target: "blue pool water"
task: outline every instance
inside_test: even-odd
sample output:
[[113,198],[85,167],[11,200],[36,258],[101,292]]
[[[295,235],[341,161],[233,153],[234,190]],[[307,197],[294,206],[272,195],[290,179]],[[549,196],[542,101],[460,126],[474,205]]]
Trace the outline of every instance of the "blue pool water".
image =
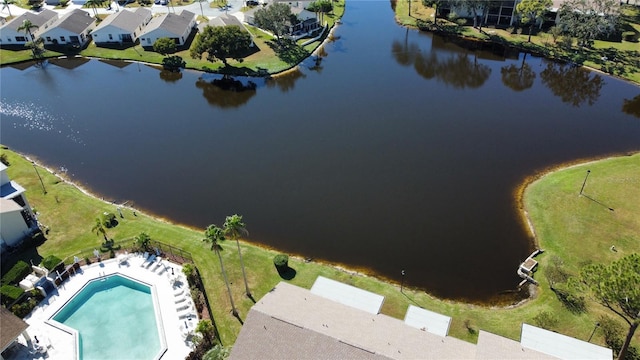
[[150,287],[121,276],[116,275],[100,280],[94,280],[88,283],[60,310],[54,315],[52,319],[78,331],[79,335],[80,359],[86,360],[101,359],[152,359],[160,353],[161,345]]

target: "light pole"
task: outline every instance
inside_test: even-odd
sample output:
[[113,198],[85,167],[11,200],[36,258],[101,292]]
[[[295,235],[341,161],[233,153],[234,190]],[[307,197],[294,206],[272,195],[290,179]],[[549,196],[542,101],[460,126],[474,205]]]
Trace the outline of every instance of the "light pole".
[[403,270],[405,269],[401,270],[401,276],[402,274],[401,283],[401,292],[403,292],[403,288],[405,276],[405,270]]
[[597,322],[596,321],[595,326],[588,340],[588,342],[590,342],[600,324],[601,323]]
[[41,184],[43,191],[44,194],[47,194],[47,192],[42,179],[37,169],[35,162],[32,161],[32,164],[37,175]]
[[590,173],[590,170],[587,170],[587,173],[584,180],[580,191],[580,195],[582,195],[584,187],[585,187],[587,179]]

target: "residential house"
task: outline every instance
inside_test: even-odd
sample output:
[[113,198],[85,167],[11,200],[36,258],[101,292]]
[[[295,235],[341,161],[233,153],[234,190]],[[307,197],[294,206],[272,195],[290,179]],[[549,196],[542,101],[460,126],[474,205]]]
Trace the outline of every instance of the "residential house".
[[[304,8],[311,2],[305,1],[276,1],[273,3],[281,3],[288,4],[291,9],[291,13],[298,19],[298,23],[288,23],[286,34],[295,38],[303,37],[305,35],[321,26],[317,19],[316,14]],[[245,22],[256,27],[255,20],[255,12],[261,8],[257,7],[249,10],[243,14]]]
[[27,33],[23,30],[18,30],[23,24],[27,20],[37,27],[31,30],[32,35],[37,38],[39,33],[47,29],[58,19],[58,14],[54,11],[45,9],[37,13],[31,12],[26,12],[0,27],[0,45],[23,45],[34,39],[28,39]]
[[87,12],[79,9],[75,9],[60,18],[46,30],[39,33],[39,37],[43,39],[45,45],[73,45],[83,47],[90,39],[89,34],[95,26],[95,19]]
[[254,305],[248,313],[228,359],[367,359],[371,360],[408,359],[467,359],[472,360],[507,359],[520,360],[535,359],[539,360],[566,359],[612,359],[613,351],[607,348],[523,323],[520,342],[480,330],[477,343],[466,342],[447,335],[451,318],[411,305],[404,321],[378,312],[385,298],[345,284],[337,285],[325,281],[319,286],[320,276],[310,291],[285,282],[280,282]]
[[30,340],[30,337],[27,331],[29,324],[15,315],[3,306],[0,309],[0,325],[2,329],[0,333],[0,358],[4,358],[5,354],[5,349],[10,354],[12,350],[8,350],[16,343],[17,338],[22,335],[25,340]]
[[135,43],[147,24],[152,20],[152,13],[148,8],[138,7],[135,11],[131,11],[124,9],[116,13],[110,15],[101,22],[94,30],[91,35],[96,45],[114,43]]
[[232,15],[227,14],[223,14],[210,20],[206,23],[201,23],[197,25],[200,32],[207,26],[217,27],[222,26],[227,26],[234,25],[239,27],[243,30],[246,30],[243,23],[236,17]]
[[192,31],[196,27],[195,14],[184,9],[180,14],[168,13],[152,18],[143,31],[139,36],[140,44],[146,48],[151,48],[156,40],[160,38],[169,38],[174,40],[177,46],[181,46],[185,45]]
[[7,166],[0,162],[0,255],[11,247],[18,246],[25,237],[29,236],[37,230],[38,226],[36,218],[24,194],[26,190],[14,181],[10,180],[6,172]]

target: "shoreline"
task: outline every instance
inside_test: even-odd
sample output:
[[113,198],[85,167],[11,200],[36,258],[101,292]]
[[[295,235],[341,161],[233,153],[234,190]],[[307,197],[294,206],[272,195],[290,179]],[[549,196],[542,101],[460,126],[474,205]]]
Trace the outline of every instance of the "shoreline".
[[[628,152],[612,153],[594,157],[578,159],[547,166],[524,178],[513,191],[514,209],[518,214],[521,224],[526,230],[530,238],[530,243],[536,250],[541,247],[533,224],[524,205],[524,194],[527,188],[538,180],[555,172],[600,161],[617,157],[630,156],[640,152],[640,149]],[[170,219],[160,216],[146,209],[140,209],[130,205],[125,205],[128,201],[121,204],[107,200],[99,193],[71,179],[63,173],[55,171],[50,165],[43,162],[35,156],[13,150],[5,146],[4,148],[14,152],[33,164],[45,170],[66,184],[77,189],[87,196],[103,202],[108,205],[118,206],[138,213],[159,222],[199,233],[202,230],[189,225],[175,222]],[[389,278],[364,267],[352,266],[348,264],[331,262],[325,259],[317,259],[306,257],[302,254],[287,252],[290,257],[302,262],[310,262],[329,267],[350,275],[371,278],[393,286],[399,286],[398,281]],[[491,304],[491,300],[484,301],[475,301],[468,299],[458,299],[444,298],[434,295],[427,289],[413,287],[409,284],[404,287],[415,292],[422,292],[431,298],[444,303],[453,304],[461,304],[489,309],[513,309],[526,304],[537,298],[538,292],[529,288],[529,295],[513,303],[507,303],[496,306]],[[282,253],[283,251],[265,244],[240,239],[247,245],[271,252]],[[520,290],[516,284],[513,290]],[[495,294],[497,298],[501,294]]]

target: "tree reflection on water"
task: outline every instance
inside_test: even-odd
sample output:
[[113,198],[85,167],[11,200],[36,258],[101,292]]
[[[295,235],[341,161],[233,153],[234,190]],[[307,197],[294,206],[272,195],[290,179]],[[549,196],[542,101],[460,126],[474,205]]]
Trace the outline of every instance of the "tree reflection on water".
[[554,95],[560,97],[563,102],[571,104],[575,107],[579,107],[585,102],[592,106],[600,96],[600,92],[605,82],[601,76],[590,71],[569,64],[557,63],[550,61],[545,61],[547,65],[545,69],[540,73],[542,83],[550,89]]

